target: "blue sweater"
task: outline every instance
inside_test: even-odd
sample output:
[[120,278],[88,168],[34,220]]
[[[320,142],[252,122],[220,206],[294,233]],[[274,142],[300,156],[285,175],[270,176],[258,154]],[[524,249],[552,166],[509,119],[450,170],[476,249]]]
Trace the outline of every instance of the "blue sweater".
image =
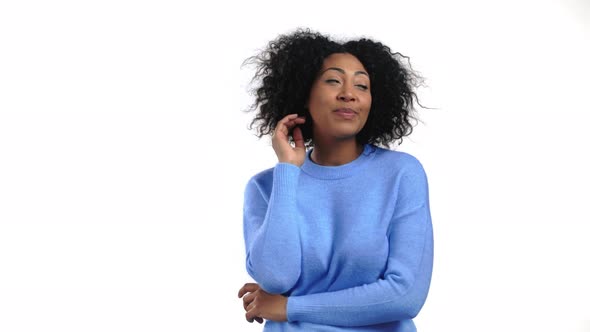
[[288,322],[266,321],[265,331],[416,331],[413,321],[426,300],[432,274],[433,243],[427,178],[421,163],[410,154],[366,144],[363,153],[354,161],[338,166],[324,166],[316,164],[310,159],[311,149],[306,153],[306,160],[301,167],[288,163],[278,163],[273,167],[254,175],[246,185],[244,197],[244,235],[246,247],[246,269],[251,276],[266,292],[288,296],[287,309]]

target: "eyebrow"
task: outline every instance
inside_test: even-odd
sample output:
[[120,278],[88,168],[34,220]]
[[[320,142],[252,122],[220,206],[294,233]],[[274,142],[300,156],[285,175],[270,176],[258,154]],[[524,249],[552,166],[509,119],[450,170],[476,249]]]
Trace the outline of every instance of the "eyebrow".
[[[320,75],[321,75],[327,71],[330,70],[335,70],[343,74],[345,74],[345,72],[343,69],[336,67],[329,67],[320,73]],[[357,71],[353,74],[355,75],[359,75],[360,74],[365,75],[368,77],[370,76],[364,71]]]

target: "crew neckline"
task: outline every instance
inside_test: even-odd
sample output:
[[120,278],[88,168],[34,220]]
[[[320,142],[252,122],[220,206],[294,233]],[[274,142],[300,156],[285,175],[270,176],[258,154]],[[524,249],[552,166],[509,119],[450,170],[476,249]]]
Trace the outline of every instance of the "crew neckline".
[[350,162],[342,165],[334,166],[328,166],[320,165],[311,160],[312,147],[306,154],[306,158],[301,168],[304,172],[313,177],[321,179],[336,179],[349,177],[357,173],[374,155],[373,153],[376,149],[376,147],[370,144],[364,144],[364,148],[362,153],[357,158]]

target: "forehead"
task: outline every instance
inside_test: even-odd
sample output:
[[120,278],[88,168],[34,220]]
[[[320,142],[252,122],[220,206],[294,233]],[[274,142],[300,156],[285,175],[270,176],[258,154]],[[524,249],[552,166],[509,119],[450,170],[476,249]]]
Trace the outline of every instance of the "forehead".
[[366,71],[366,70],[362,63],[353,55],[346,53],[335,53],[330,55],[324,59],[322,67],[322,71],[332,67],[336,68],[340,68],[348,72]]

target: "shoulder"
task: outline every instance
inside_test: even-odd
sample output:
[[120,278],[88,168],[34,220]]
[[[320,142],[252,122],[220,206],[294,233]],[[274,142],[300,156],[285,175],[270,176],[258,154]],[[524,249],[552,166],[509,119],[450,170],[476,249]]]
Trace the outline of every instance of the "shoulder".
[[273,175],[275,167],[272,167],[267,169],[260,171],[252,176],[249,180],[247,184],[247,187],[254,186],[259,188],[263,187],[261,188],[272,186]]
[[424,201],[428,199],[428,179],[421,161],[415,156],[407,152],[392,150],[380,149],[381,157],[383,159],[384,171],[380,174],[387,174],[386,178],[394,189],[396,200],[402,204],[409,204],[408,206],[422,205]]
[[271,192],[273,175],[274,166],[273,168],[266,169],[255,174],[248,180],[244,189],[244,198],[246,203],[245,206],[248,206],[252,204],[263,204],[263,201],[269,202]]
[[411,154],[407,152],[392,150],[380,147],[375,147],[376,154],[375,159],[376,163],[390,170],[398,170],[402,172],[415,172],[424,173],[424,168],[422,164],[418,158]]

